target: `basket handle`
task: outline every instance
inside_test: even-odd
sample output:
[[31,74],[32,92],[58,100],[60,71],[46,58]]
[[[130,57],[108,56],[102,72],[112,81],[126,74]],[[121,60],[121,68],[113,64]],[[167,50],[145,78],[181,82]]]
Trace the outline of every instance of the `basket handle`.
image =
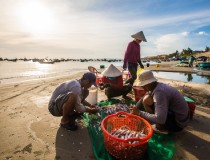
[[119,113],[118,111],[115,115],[119,118],[126,118],[127,115],[128,117],[128,113],[121,111]]

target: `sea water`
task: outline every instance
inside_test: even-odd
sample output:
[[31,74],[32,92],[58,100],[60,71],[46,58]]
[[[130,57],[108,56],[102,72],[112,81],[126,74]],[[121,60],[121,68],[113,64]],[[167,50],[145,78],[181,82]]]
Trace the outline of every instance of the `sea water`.
[[[101,65],[102,65],[106,68],[107,67],[111,64],[115,65],[117,67],[122,69],[123,62],[122,61],[118,62],[96,61],[90,61],[86,62],[74,61],[60,62],[52,64],[40,64],[39,62],[27,61],[19,61],[15,62],[5,61],[0,61],[0,84],[10,83],[23,81],[35,79],[47,78],[59,76],[73,75],[79,72],[84,72],[88,71],[88,66],[92,66],[99,70]],[[210,84],[210,77],[208,76],[202,76],[194,74],[190,74],[174,72],[153,72],[156,77],[159,78],[164,78],[183,81],[186,82],[193,82]],[[144,64],[145,68],[146,70],[146,64]]]
[[173,72],[169,72],[157,71],[153,71],[154,76],[160,78],[175,80],[186,82],[193,82],[197,83],[210,84],[210,76],[206,76],[198,75],[194,73],[187,73]]
[[88,71],[88,66],[92,66],[96,68],[96,69],[100,69],[100,65],[105,65],[103,66],[107,67],[111,64],[112,64],[118,67],[121,67],[123,62],[115,62],[95,61],[82,62],[78,61],[72,61],[60,62],[52,64],[40,64],[39,62],[27,61],[20,61],[14,62],[4,61],[0,61],[0,83],[3,84],[8,83],[17,82],[35,79],[46,78],[60,76],[72,75],[77,73],[80,72],[84,72]]

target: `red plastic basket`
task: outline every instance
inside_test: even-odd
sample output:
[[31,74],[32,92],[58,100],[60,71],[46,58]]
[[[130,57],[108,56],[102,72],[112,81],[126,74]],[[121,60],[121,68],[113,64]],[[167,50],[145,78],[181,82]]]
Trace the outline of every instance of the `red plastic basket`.
[[135,94],[135,100],[138,101],[145,95],[147,91],[146,91],[142,88],[139,86],[133,86],[134,96]]
[[[147,148],[148,141],[151,137],[153,133],[153,130],[149,122],[142,118],[138,116],[124,112],[118,112],[118,113],[110,115],[103,119],[101,126],[104,136],[104,143],[106,148],[109,153],[118,159],[121,159],[138,160],[143,157]],[[137,131],[142,131],[142,129],[147,136],[143,138],[132,138],[124,139],[118,138],[110,134],[113,131],[123,126],[126,126],[130,128],[130,130]],[[134,144],[130,143],[132,142],[134,141],[138,142]]]

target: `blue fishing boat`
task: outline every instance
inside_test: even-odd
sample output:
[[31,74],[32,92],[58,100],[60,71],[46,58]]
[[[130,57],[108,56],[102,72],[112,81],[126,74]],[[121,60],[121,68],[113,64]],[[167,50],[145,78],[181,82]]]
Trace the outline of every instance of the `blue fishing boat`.
[[201,68],[210,68],[210,62],[202,62],[198,63],[198,66]]

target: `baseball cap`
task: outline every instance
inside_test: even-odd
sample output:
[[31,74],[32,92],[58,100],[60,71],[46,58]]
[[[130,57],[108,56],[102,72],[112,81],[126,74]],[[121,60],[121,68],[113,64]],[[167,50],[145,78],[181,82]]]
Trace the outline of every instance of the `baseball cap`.
[[93,86],[97,87],[96,81],[96,77],[95,74],[94,74],[91,72],[86,72],[85,74],[84,72],[83,78],[88,79],[92,85],[95,85]]

